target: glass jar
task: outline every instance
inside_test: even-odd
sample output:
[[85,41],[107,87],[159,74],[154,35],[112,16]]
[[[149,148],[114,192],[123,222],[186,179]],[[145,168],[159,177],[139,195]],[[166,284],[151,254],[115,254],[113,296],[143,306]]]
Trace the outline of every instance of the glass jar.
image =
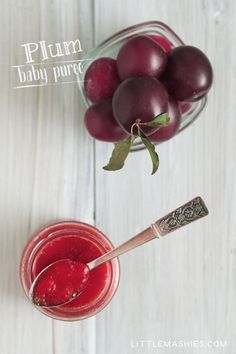
[[[83,65],[83,74],[78,74],[77,78],[79,89],[87,108],[92,104],[86,96],[84,89],[84,78],[86,71],[92,62],[101,57],[107,57],[116,58],[118,52],[120,48],[127,40],[129,38],[136,35],[145,35],[143,34],[158,36],[165,41],[170,44],[172,48],[182,45],[185,43],[164,23],[157,21],[151,21],[138,24],[127,28],[115,34],[104,41],[99,45],[87,52],[82,58],[84,60]],[[180,125],[176,135],[188,126],[195,120],[206,105],[207,100],[206,96],[199,101],[188,103],[182,103],[181,106],[182,113]],[[132,147],[131,151],[135,151],[142,150],[144,147],[142,143],[137,139]]]
[[[20,266],[20,278],[24,291],[28,298],[31,285],[37,275],[48,265],[60,259],[68,258],[86,263],[98,257],[114,248],[111,242],[101,231],[90,225],[81,222],[73,221],[62,221],[51,223],[36,231],[26,245],[22,255]],[[102,310],[112,299],[118,287],[120,274],[120,267],[118,258],[105,263],[90,271],[90,275],[88,283],[83,292],[75,299],[68,304],[49,308],[36,306],[41,312],[55,319],[63,320],[67,321],[80,320],[93,316]]]

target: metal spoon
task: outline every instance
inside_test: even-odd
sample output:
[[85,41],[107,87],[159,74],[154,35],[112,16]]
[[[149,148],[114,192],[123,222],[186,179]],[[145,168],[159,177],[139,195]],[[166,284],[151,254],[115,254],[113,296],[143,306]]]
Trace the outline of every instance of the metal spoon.
[[[78,283],[76,290],[66,294],[62,302],[55,302],[49,305],[49,304],[35,300],[35,290],[44,276],[54,268],[59,266],[61,267],[65,266],[66,268],[72,261],[69,259],[64,259],[53,263],[44,269],[42,271],[35,279],[31,286],[29,294],[32,302],[37,306],[50,307],[58,306],[70,302],[81,293],[86,286],[89,276],[89,272],[100,265],[149,241],[158,238],[160,238],[183,226],[188,224],[208,214],[208,210],[204,202],[201,197],[197,197],[158,220],[149,227],[124,243],[85,265],[83,263],[83,275],[84,275]],[[75,275],[78,270],[75,263]],[[81,264],[80,262],[76,262],[81,269]],[[60,286],[60,276],[57,280]]]

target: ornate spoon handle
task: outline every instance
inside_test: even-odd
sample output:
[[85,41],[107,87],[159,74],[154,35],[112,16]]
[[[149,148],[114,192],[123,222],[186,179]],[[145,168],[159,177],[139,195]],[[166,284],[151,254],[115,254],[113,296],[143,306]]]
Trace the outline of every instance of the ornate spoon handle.
[[103,263],[108,261],[124,253],[149,241],[155,238],[159,238],[166,235],[171,232],[200,218],[208,215],[208,210],[204,202],[201,197],[197,197],[185,204],[158,220],[148,228],[116,248],[96,259],[88,263],[87,266],[92,269]]
[[197,197],[192,200],[173,211],[160,219],[150,226],[152,227],[159,236],[164,236],[169,233],[200,218],[205,216],[209,213],[207,208],[204,202],[201,197]]

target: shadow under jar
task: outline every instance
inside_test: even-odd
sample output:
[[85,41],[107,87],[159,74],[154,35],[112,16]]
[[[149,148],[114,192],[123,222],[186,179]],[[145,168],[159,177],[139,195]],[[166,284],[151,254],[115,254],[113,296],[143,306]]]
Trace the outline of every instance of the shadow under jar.
[[[58,260],[70,258],[70,259],[79,261],[83,263],[87,263],[95,259],[113,249],[114,247],[107,237],[101,231],[90,225],[76,221],[59,221],[45,226],[33,234],[33,235],[26,245],[22,255],[20,266],[20,277],[23,288],[29,299],[29,291],[34,280],[41,271],[50,264]],[[95,315],[108,305],[115,293],[119,284],[120,268],[118,257],[114,259],[103,264],[95,269],[91,270],[88,283],[86,287],[80,295],[69,303],[55,307],[48,308],[46,307],[35,307],[43,313],[55,319],[70,321],[81,320]]]
[[[84,88],[84,79],[86,71],[93,61],[101,57],[110,57],[116,59],[118,53],[121,46],[131,37],[137,35],[145,35],[158,36],[160,44],[166,42],[170,44],[173,49],[185,43],[164,23],[157,21],[151,21],[138,24],[127,28],[115,34],[104,41],[99,45],[87,52],[83,57],[83,74],[78,74],[77,78],[79,89],[87,109],[92,104],[86,96]],[[195,120],[206,105],[207,100],[206,96],[199,101],[188,103],[182,105],[181,123],[175,135],[179,133]],[[130,151],[137,151],[145,148],[138,138],[133,145]]]

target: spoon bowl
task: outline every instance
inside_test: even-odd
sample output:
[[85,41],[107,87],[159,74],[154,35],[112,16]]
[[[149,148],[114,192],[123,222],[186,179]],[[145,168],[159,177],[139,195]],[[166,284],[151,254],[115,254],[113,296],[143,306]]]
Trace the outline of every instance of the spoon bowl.
[[42,270],[37,276],[31,286],[30,291],[30,298],[33,303],[37,306],[44,307],[54,307],[66,304],[70,302],[82,292],[87,285],[89,277],[89,269],[87,265],[80,262],[69,259],[63,259],[52,263]]

